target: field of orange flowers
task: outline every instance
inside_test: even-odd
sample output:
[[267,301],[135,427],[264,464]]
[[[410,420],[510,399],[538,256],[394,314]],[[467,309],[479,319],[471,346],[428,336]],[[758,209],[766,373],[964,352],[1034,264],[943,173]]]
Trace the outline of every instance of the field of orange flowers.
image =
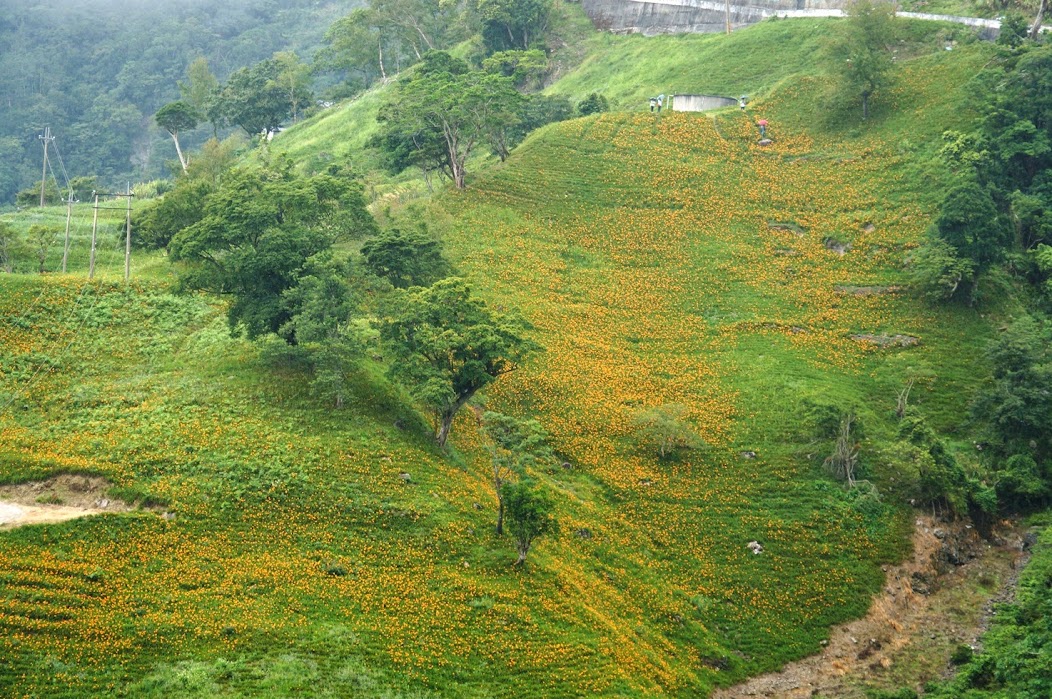
[[[512,697],[704,695],[708,689],[816,650],[831,624],[862,613],[881,581],[879,565],[901,551],[902,520],[889,508],[863,509],[819,472],[821,459],[799,419],[802,397],[819,396],[858,403],[877,437],[885,430],[906,370],[917,365],[940,367],[940,375],[917,391],[917,401],[949,425],[964,411],[958,396],[971,382],[961,348],[976,348],[987,329],[966,311],[940,317],[904,292],[858,293],[858,289],[902,286],[901,256],[921,236],[933,209],[925,183],[893,174],[915,165],[887,135],[834,138],[801,128],[788,111],[814,96],[789,85],[780,104],[759,102],[751,118],[768,117],[776,144],[760,148],[752,122],[740,115],[612,114],[555,125],[464,193],[441,198],[446,240],[462,272],[493,305],[521,309],[545,350],[488,392],[489,406],[539,416],[568,465],[538,474],[556,493],[562,533],[539,544],[526,571],[511,568],[512,549],[491,534],[495,510],[480,432],[470,411],[454,427],[455,459],[435,452],[406,400],[367,365],[354,380],[357,400],[340,412],[317,405],[293,368],[264,364],[256,347],[228,336],[218,301],[172,294],[164,286],[20,277],[0,278],[0,482],[74,471],[106,475],[124,496],[148,498],[171,516],[142,511],[0,533],[0,695],[6,697],[405,696]],[[641,409],[679,402],[707,448],[662,462],[640,442],[632,422]],[[940,76],[929,71],[896,88],[904,99],[934,92]],[[852,335],[917,336],[919,346],[882,348]],[[759,557],[745,546],[753,539],[765,546]]]

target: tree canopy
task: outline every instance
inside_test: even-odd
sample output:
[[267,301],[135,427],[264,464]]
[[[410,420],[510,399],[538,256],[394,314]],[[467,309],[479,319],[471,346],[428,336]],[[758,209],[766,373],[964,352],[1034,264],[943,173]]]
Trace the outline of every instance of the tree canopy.
[[445,175],[460,189],[466,186],[466,162],[480,143],[488,141],[505,156],[509,147],[508,132],[518,123],[525,99],[515,88],[511,78],[479,71],[470,71],[465,63],[442,52],[429,52],[414,76],[399,86],[397,96],[382,109],[378,117],[381,127],[377,141],[390,156],[396,170],[413,164],[428,172],[435,169]]
[[831,61],[839,80],[837,92],[839,101],[860,99],[863,121],[869,117],[871,99],[875,93],[887,84],[892,66],[890,47],[896,35],[895,15],[896,4],[887,0],[854,0],[846,6],[847,18],[832,39],[828,50]]
[[253,169],[235,169],[226,174],[218,188],[204,201],[202,219],[174,234],[169,247],[173,260],[185,262],[182,280],[184,286],[232,296],[229,317],[231,328],[242,327],[250,337],[278,331],[292,318],[289,308],[282,303],[282,295],[296,284],[307,259],[330,248],[340,238],[372,233],[376,226],[366,208],[361,187],[346,177],[326,173],[308,177],[295,174],[290,162],[284,161]]
[[392,375],[406,384],[413,396],[428,408],[435,420],[435,438],[438,446],[444,446],[457,413],[477,392],[517,366],[537,346],[523,336],[524,324],[492,312],[484,302],[473,296],[464,280],[449,277],[428,288],[414,288],[402,293],[392,314],[381,326],[381,335],[395,358],[390,369]]

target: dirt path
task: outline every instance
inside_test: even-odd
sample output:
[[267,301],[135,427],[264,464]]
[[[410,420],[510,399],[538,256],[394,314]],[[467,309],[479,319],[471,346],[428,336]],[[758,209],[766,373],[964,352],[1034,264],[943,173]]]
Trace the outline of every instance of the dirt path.
[[959,644],[976,645],[988,621],[992,599],[1010,595],[1019,568],[1025,560],[1020,533],[1012,529],[1004,532],[1005,545],[993,547],[979,539],[975,532],[961,525],[952,527],[921,516],[917,521],[913,538],[914,555],[899,566],[887,567],[885,585],[865,617],[834,629],[822,653],[789,664],[778,672],[759,676],[739,685],[717,691],[712,699],[734,699],[744,697],[776,697],[784,699],[811,697],[836,697],[844,699],[862,699],[868,689],[895,689],[906,686],[919,689],[923,683],[947,674],[949,656]]
[[50,479],[0,487],[0,530],[9,529],[32,524],[55,523],[111,512],[122,512],[134,510],[136,506],[106,496],[112,485],[103,478],[77,475],[60,475]]
[[0,529],[9,529],[32,524],[51,523],[61,522],[82,517],[100,514],[109,510],[102,510],[52,505],[29,505],[0,501]]

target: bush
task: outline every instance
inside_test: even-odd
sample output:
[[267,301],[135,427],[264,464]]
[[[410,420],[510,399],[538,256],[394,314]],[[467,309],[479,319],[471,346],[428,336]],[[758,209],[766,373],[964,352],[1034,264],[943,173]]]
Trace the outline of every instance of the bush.
[[585,98],[578,104],[577,109],[578,113],[582,116],[586,116],[609,111],[609,104],[605,96],[598,93],[593,92]]
[[960,644],[956,646],[950,658],[950,662],[955,666],[960,666],[969,663],[973,656],[973,649],[969,646],[964,644]]
[[687,406],[680,404],[667,404],[642,411],[634,418],[634,423],[642,438],[649,448],[655,450],[660,458],[670,457],[681,451],[702,448],[705,444],[704,440],[694,432],[689,423],[685,420],[688,410]]
[[922,244],[906,261],[911,274],[911,281],[915,288],[930,300],[937,301],[947,301],[962,298],[971,287],[971,283],[975,273],[975,264],[970,260],[960,257],[950,244],[940,239],[933,238]]

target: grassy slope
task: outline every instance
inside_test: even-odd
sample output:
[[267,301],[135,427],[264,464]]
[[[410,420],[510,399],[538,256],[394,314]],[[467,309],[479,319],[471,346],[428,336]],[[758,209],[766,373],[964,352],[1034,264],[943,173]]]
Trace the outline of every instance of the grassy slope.
[[[937,366],[939,378],[918,392],[917,403],[945,429],[958,422],[975,378],[971,360],[989,329],[967,311],[938,317],[901,295],[862,297],[836,292],[836,285],[900,283],[899,259],[921,234],[934,203],[916,147],[900,143],[905,124],[917,145],[956,123],[961,86],[985,59],[983,46],[911,61],[892,99],[900,107],[863,134],[824,135],[813,126],[819,81],[787,81],[754,107],[771,121],[777,146],[758,150],[749,124],[735,111],[717,116],[616,114],[555,125],[530,138],[507,165],[478,176],[471,191],[440,198],[433,213],[466,275],[493,302],[523,309],[548,351],[491,393],[491,405],[539,414],[574,469],[541,474],[558,492],[564,534],[540,545],[528,575],[509,570],[512,553],[488,533],[494,510],[474,421],[466,414],[454,433],[461,464],[439,458],[422,438],[402,400],[367,368],[358,378],[360,401],[342,413],[327,411],[298,389],[294,370],[263,367],[254,348],[225,336],[220,309],[206,299],[174,297],[155,282],[135,288],[27,278],[1,279],[0,478],[12,480],[59,470],[89,470],[168,502],[177,517],[116,516],[7,533],[0,540],[1,693],[13,696],[96,696],[116,689],[134,696],[340,696],[354,688],[363,696],[533,696],[693,694],[816,649],[829,624],[862,612],[879,581],[878,563],[897,552],[897,520],[881,508],[862,508],[817,476],[819,458],[799,446],[798,397],[811,394],[859,402],[874,440],[887,434],[894,395],[908,366]],[[636,445],[628,423],[639,406],[683,401],[711,448],[687,460],[661,464]],[[790,23],[769,23],[718,41],[760,42],[752,53],[785,55],[770,67],[802,65],[816,28],[804,22],[794,43]],[[318,119],[280,138],[303,161],[354,136],[353,122]],[[917,349],[874,351],[847,338],[853,332],[908,333],[923,338]],[[609,85],[625,84],[642,59],[615,61],[619,41],[601,36]],[[787,71],[741,88],[754,95],[789,75]],[[854,245],[842,258],[824,248],[826,236]],[[717,76],[693,89],[717,91],[737,81]],[[805,235],[771,229],[769,222],[795,223]],[[658,39],[702,47],[718,38]],[[754,537],[768,550],[757,558],[744,547]],[[553,87],[575,95],[595,80]],[[629,37],[624,53],[635,55],[646,42]],[[614,98],[627,106],[639,97],[628,90]]]

